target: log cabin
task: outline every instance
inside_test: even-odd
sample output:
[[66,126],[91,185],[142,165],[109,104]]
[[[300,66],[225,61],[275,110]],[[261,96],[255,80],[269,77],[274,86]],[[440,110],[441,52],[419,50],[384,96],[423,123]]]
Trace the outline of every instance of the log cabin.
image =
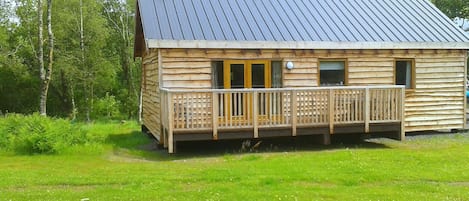
[[142,128],[150,133],[171,153],[175,153],[175,144],[181,141],[261,138],[283,136],[322,135],[325,144],[330,143],[330,136],[335,134],[393,132],[397,138],[403,140],[406,132],[448,129],[464,129],[466,125],[465,86],[469,40],[467,35],[428,0],[308,0],[289,1],[279,0],[138,0],[136,9],[135,42],[134,56],[142,58]]

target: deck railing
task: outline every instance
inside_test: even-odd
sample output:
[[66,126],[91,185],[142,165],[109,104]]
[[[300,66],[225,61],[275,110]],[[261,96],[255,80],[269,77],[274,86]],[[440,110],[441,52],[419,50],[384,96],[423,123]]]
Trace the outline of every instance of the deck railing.
[[222,131],[246,129],[252,129],[254,138],[258,137],[259,128],[292,128],[292,136],[296,136],[296,128],[315,126],[329,126],[330,133],[334,133],[334,126],[348,124],[364,124],[365,132],[369,132],[369,123],[382,123],[403,122],[403,113],[405,92],[403,86],[368,86],[366,87],[325,87],[303,88],[246,89],[183,90],[161,89],[161,118],[163,127],[167,132],[169,151],[172,152],[172,139],[175,132],[187,133],[201,131],[212,132],[214,140],[218,138],[218,131]]

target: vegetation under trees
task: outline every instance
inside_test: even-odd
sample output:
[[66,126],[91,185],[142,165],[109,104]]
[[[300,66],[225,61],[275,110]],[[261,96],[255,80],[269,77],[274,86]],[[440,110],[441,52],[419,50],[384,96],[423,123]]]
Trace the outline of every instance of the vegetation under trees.
[[[10,0],[1,2],[0,9],[0,113],[19,113],[30,114],[38,111],[42,114],[46,113],[51,116],[76,118],[86,120],[102,118],[129,119],[137,117],[140,74],[139,61],[134,61],[132,52],[135,0],[124,1],[120,0],[49,0],[45,1],[37,0]],[[43,36],[43,29],[47,30],[46,36]]]
[[74,146],[88,144],[98,144],[103,142],[106,136],[91,135],[81,124],[73,124],[69,121],[62,119],[55,119],[36,114],[26,116],[17,114],[11,114],[6,117],[0,119],[0,150],[12,152],[19,154],[54,154],[62,152],[71,146]]

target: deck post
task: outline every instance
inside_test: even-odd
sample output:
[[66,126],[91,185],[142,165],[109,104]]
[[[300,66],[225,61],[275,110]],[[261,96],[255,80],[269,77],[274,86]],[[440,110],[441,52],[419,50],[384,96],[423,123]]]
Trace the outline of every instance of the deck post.
[[162,147],[166,148],[167,146],[167,141],[166,143],[167,137],[166,139],[167,131],[167,106],[168,106],[166,102],[167,101],[167,97],[166,96],[167,92],[165,91],[164,91],[160,94],[162,94],[160,98],[161,102],[161,108],[162,114],[160,115],[161,119],[160,120],[162,124],[161,138],[159,144],[164,146]]
[[163,143],[163,147],[165,148],[168,148],[168,131],[166,128],[165,130]]
[[369,133],[370,114],[370,96],[370,90],[371,89],[367,88],[365,90],[365,114],[364,118],[365,124],[365,133]]
[[398,138],[402,141],[406,140],[405,139],[405,89],[403,86],[401,89],[400,87],[401,95],[401,99],[400,97],[401,102],[400,106],[401,116],[401,121],[400,138]]
[[213,136],[213,140],[218,140],[218,114],[219,108],[218,95],[216,92],[212,92],[212,126]]
[[331,134],[327,133],[324,133],[323,136],[323,145],[330,145],[331,143]]
[[334,91],[333,89],[329,89],[329,134],[333,134],[334,132],[334,120],[335,116],[334,105]]
[[174,106],[173,102],[172,93],[168,92],[167,96],[168,100],[167,102],[168,104],[168,152],[170,153],[174,153],[174,149],[173,134],[174,115]]
[[164,125],[163,142],[163,146],[164,148],[168,148],[168,137],[167,139],[168,133],[168,127],[169,119],[168,121],[169,115],[168,117],[169,110],[168,110],[169,105],[167,101],[169,100],[168,97],[168,91],[165,91],[164,93],[164,97],[162,97],[162,98],[164,102],[164,113],[163,118],[164,116]]
[[258,127],[258,112],[259,114],[258,107],[258,93],[256,90],[253,94],[253,116],[253,128],[254,138],[259,138]]
[[292,132],[292,136],[296,136],[297,134],[297,95],[296,91],[292,90],[291,91],[291,96],[290,94],[291,101],[290,99],[291,107],[291,114]]
[[168,144],[166,140],[166,136],[168,135],[168,132],[167,132],[165,127],[163,125],[163,134],[162,143],[159,144],[163,144],[164,149],[165,148],[168,148]]

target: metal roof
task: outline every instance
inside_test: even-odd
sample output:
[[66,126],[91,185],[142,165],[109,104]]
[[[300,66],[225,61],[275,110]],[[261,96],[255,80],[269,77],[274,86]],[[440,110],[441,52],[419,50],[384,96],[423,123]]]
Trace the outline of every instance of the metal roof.
[[469,37],[429,1],[425,0],[138,0],[144,38],[148,48],[248,48],[335,49],[369,49],[426,48],[437,49],[441,48],[462,49],[469,49]]

